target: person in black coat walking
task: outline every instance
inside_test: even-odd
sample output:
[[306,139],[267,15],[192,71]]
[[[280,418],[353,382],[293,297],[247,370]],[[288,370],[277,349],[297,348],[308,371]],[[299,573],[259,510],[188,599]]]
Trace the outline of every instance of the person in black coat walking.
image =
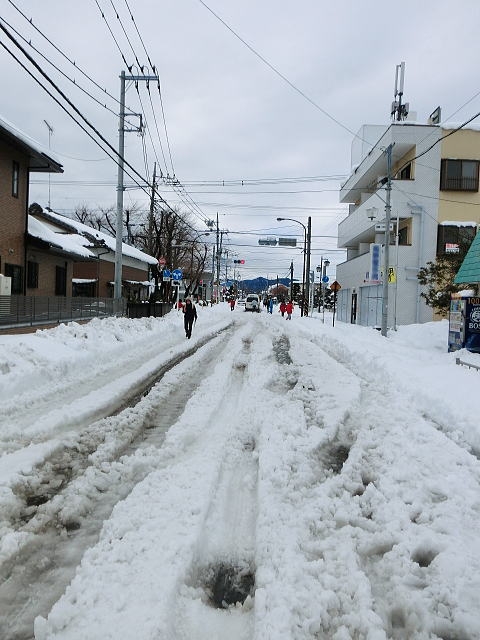
[[193,324],[197,317],[196,307],[192,302],[190,298],[187,298],[185,302],[184,306],[182,310],[184,315],[184,325],[186,336],[189,340],[191,337]]

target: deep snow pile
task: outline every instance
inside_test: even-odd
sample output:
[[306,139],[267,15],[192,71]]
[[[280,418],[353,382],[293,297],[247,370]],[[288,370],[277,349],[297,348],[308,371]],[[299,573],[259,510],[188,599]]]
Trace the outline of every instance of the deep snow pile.
[[[373,330],[355,326],[322,324],[319,318],[285,320],[264,313],[257,317],[220,307],[205,312],[212,320],[197,329],[197,337],[234,320],[235,325],[223,356],[209,368],[161,447],[138,453],[149,458],[153,470],[116,508],[104,526],[99,543],[86,553],[73,582],[46,619],[37,618],[35,630],[37,640],[90,638],[241,639],[299,639],[480,638],[480,553],[477,532],[480,525],[480,460],[480,431],[474,407],[480,372],[455,366],[455,355],[446,353],[447,323],[402,328],[385,339]],[[53,381],[61,352],[83,356],[78,334],[67,328],[49,333],[50,351],[42,353],[43,365]],[[15,361],[14,350],[22,342],[17,368],[31,374],[40,352],[34,336],[0,340],[4,355]],[[219,571],[233,571],[246,588],[241,603],[215,602]],[[115,325],[90,326],[89,341],[95,342],[94,330],[116,333],[113,341],[104,336],[98,346],[106,354],[133,331],[128,321],[108,321]],[[170,330],[180,322],[174,316],[163,321],[169,332],[166,348],[181,348],[183,337]],[[135,324],[138,335],[131,344],[151,337],[151,327]],[[16,367],[4,371],[5,386]],[[462,357],[474,362],[476,356],[461,353]],[[102,368],[90,358],[88,366]]]

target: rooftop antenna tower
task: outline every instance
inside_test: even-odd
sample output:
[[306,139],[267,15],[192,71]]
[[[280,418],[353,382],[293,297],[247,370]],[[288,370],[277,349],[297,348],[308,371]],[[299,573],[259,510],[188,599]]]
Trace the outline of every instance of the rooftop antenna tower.
[[402,104],[402,101],[404,86],[405,62],[402,62],[398,65],[396,65],[395,81],[394,100],[391,107],[391,114],[392,120],[401,121],[407,118],[409,111],[409,103]]
[[[49,147],[48,145],[49,151],[51,148],[51,137],[54,130],[52,126],[45,120],[44,121],[48,129],[48,135]],[[48,209],[52,208],[51,207],[51,186],[50,171],[48,174]]]

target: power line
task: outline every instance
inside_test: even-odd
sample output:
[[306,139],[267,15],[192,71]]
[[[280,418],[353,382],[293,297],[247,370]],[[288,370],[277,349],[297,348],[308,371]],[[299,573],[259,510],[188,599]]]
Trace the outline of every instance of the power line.
[[[118,152],[88,120],[31,56],[27,52],[8,30],[4,25],[0,23],[0,28],[35,68],[54,88],[73,110],[110,150],[115,155],[111,155],[99,142],[68,110],[48,89],[15,55],[2,41],[0,44],[48,95],[53,99],[82,130],[118,165],[120,156]],[[142,182],[146,182],[145,178],[124,158],[122,158],[124,163]],[[169,209],[172,214],[179,218],[178,213],[174,210],[162,196],[155,190],[157,196],[162,204]],[[131,175],[125,169],[125,173],[150,197],[150,192]],[[198,231],[190,224],[182,218],[182,222],[193,231]]]
[[335,123],[353,136],[360,139],[370,145],[370,143],[354,132],[336,118],[329,113],[319,105],[303,91],[296,86],[264,57],[249,44],[231,27],[202,0],[197,0],[220,22],[243,44],[269,68],[295,91],[300,95],[308,102]]
[[[96,87],[106,95],[117,103],[119,105],[119,99],[109,93],[106,88],[101,87],[97,82],[80,67],[77,64],[77,63],[68,56],[43,33],[40,28],[35,25],[32,18],[28,18],[15,4],[12,0],[7,0],[12,6],[35,30],[39,35],[43,38],[64,58],[72,65],[87,79]],[[130,107],[124,107],[133,114],[134,112]],[[36,50],[30,42],[27,43]],[[45,58],[49,63],[53,65],[47,58]],[[25,42],[26,39],[19,35]],[[45,57],[38,51],[36,52]],[[9,27],[13,29],[13,27]],[[78,84],[74,82],[78,86]]]

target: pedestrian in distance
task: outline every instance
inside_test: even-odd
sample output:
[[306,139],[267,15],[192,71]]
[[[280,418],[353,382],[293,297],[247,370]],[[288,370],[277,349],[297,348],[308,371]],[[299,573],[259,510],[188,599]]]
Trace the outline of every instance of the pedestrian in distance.
[[280,307],[279,309],[282,316],[283,317],[284,317],[286,310],[286,303],[282,300],[281,304],[280,302]]
[[287,320],[291,320],[291,318],[293,311],[293,302],[291,301],[289,301],[286,305]]
[[268,311],[271,315],[273,312],[273,308],[274,304],[273,299],[272,297],[269,302]]
[[194,322],[196,322],[197,318],[197,313],[196,308],[191,299],[187,298],[183,307],[182,310],[184,314],[184,326],[185,330],[186,338],[190,339]]
[[231,298],[230,303],[230,307],[232,312],[234,311],[235,305],[235,298]]

